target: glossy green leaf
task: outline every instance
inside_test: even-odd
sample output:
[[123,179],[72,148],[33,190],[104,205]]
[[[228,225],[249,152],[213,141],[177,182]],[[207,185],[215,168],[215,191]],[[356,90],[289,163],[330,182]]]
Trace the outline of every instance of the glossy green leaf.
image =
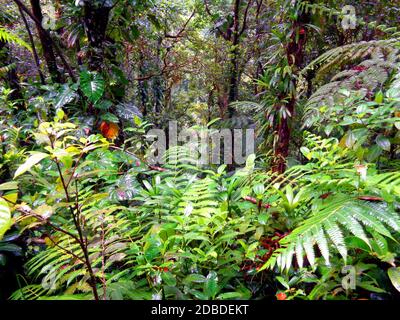
[[10,228],[11,224],[11,213],[9,207],[7,203],[4,199],[0,197],[0,240],[2,239],[6,231]]
[[32,152],[32,154],[25,162],[25,163],[20,166],[16,171],[14,175],[14,179],[27,171],[44,159],[50,156],[49,154],[40,152]]

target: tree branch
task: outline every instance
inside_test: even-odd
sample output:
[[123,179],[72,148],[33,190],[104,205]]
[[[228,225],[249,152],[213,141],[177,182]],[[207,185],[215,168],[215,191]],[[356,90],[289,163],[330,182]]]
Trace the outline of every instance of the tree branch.
[[31,44],[32,50],[33,55],[34,59],[38,72],[41,82],[44,86],[46,84],[45,79],[41,70],[38,56],[32,34],[25,16],[22,9],[20,5],[17,5],[22,19],[24,23],[26,30],[27,30],[29,39]]
[[247,20],[248,12],[249,8],[252,3],[252,0],[249,0],[246,7],[244,14],[242,26],[241,31],[239,33],[239,38],[242,35],[246,28],[247,24]]
[[17,5],[19,7],[28,15],[47,36],[51,44],[54,48],[57,54],[60,58],[69,75],[74,82],[78,81],[77,80],[71,67],[66,60],[57,44],[53,41],[50,34],[47,30],[42,27],[41,23],[25,5],[19,0],[13,0]]
[[194,10],[188,19],[184,24],[180,30],[176,35],[173,35],[167,34],[165,31],[164,36],[167,38],[175,38],[173,39],[179,38],[183,35],[182,34],[185,30],[187,26],[193,17],[195,13],[195,10]]

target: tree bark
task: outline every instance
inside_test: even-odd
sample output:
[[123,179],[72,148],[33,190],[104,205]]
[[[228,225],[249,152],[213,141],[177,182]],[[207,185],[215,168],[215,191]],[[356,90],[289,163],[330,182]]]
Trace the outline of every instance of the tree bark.
[[[272,166],[272,170],[280,174],[286,170],[286,160],[289,154],[291,131],[291,120],[293,119],[295,112],[295,107],[297,102],[295,92],[281,93],[283,98],[289,95],[289,99],[287,103],[279,107],[282,108],[286,108],[289,115],[281,118],[277,128],[278,140],[274,152],[274,160]],[[302,12],[292,26],[293,32],[289,43],[286,48],[286,54],[289,66],[291,66],[294,75],[303,64],[306,39],[306,30],[304,25],[310,21],[310,17],[308,13]],[[295,88],[296,86],[296,81],[294,76],[292,82]],[[299,32],[299,38],[296,39],[297,32]]]
[[[139,80],[138,83],[138,88],[140,99],[140,103],[141,107],[142,115],[145,116],[147,115],[148,97],[149,96],[148,89],[148,85],[146,80]],[[140,55],[139,70],[140,76],[141,76],[145,75],[147,71],[145,65],[145,58],[143,53],[141,50]]]
[[88,65],[90,70],[100,72],[103,70],[104,60],[104,45],[111,7],[108,7],[100,5],[94,5],[85,0],[84,11],[84,15],[83,19],[84,29],[89,42],[88,61]]
[[22,19],[24,23],[26,29],[28,33],[28,35],[32,49],[33,56],[41,82],[43,85],[46,84],[44,76],[40,68],[40,64],[39,59],[34,41],[33,36],[30,29],[28,22],[22,9],[21,10],[21,6],[18,5],[19,11]]
[[[238,71],[239,37],[240,37],[239,32],[239,13],[241,2],[241,0],[235,0],[234,5],[233,30],[231,44],[231,50],[230,71],[230,75],[229,98],[229,103],[236,101],[238,97]],[[229,117],[233,117],[234,110],[232,107],[228,106],[228,111]]]
[[38,35],[41,43],[44,57],[51,77],[53,82],[63,83],[63,78],[57,66],[55,53],[54,52],[51,38],[49,36],[41,26],[41,24],[43,17],[41,9],[40,0],[30,0],[32,10],[32,14],[34,15],[37,28]]
[[[221,92],[220,98],[218,98],[220,110],[220,114],[225,118],[226,117],[231,118],[234,114],[234,108],[230,107],[230,103],[236,101],[238,97],[240,79],[239,64],[239,52],[240,38],[246,29],[247,27],[247,18],[249,9],[252,4],[253,0],[247,0],[247,4],[244,11],[242,21],[240,15],[242,0],[233,0],[232,5],[233,19],[227,27],[226,31],[222,30],[220,26],[216,27],[219,36],[223,37],[226,42],[227,40],[229,47],[229,53],[231,57],[229,60],[227,76],[226,83],[227,83],[225,92]],[[205,10],[212,17],[212,13],[207,0],[204,0]]]

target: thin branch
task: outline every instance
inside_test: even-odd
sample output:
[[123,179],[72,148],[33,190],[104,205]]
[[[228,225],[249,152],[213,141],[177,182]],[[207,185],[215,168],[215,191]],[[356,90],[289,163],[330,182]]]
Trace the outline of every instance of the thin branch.
[[249,8],[252,3],[252,0],[249,0],[246,7],[244,14],[242,27],[240,32],[239,33],[239,38],[242,35],[246,28],[247,24],[247,20],[248,12]]
[[180,30],[176,35],[170,35],[166,33],[164,34],[166,38],[176,38],[174,39],[181,37],[183,32],[185,31],[187,26],[193,17],[195,13],[195,10],[194,10],[188,19],[184,24]]
[[26,30],[27,30],[32,49],[32,51],[34,59],[40,78],[42,84],[44,85],[46,84],[44,76],[40,68],[39,58],[37,52],[36,48],[31,31],[28,23],[22,9],[20,5],[17,5],[22,19],[24,23]]
[[46,35],[48,38],[51,44],[54,48],[57,54],[60,58],[69,75],[74,82],[76,82],[77,81],[73,71],[71,67],[66,60],[57,44],[53,41],[50,34],[47,30],[42,27],[41,23],[25,5],[19,0],[13,0],[24,12],[28,14],[28,15]]
[[[56,164],[59,175],[65,194],[74,224],[79,236],[79,244],[83,253],[86,267],[89,274],[90,280],[90,284],[95,300],[98,301],[99,297],[96,284],[96,279],[91,263],[88,250],[87,241],[83,235],[82,225],[80,224],[79,215],[80,210],[79,205],[77,198],[75,204],[76,214],[74,213],[74,209],[70,203],[70,198],[67,186],[63,175],[61,169],[59,159],[55,156],[54,160]],[[50,136],[51,146],[54,149],[54,144]]]
[[24,214],[25,215],[31,216],[39,220],[55,230],[65,234],[69,236],[74,239],[77,243],[79,243],[79,239],[74,235],[68,231],[61,228],[51,223],[51,222],[44,218],[40,215],[29,208],[27,208],[24,206],[19,206],[17,205],[14,209]]
[[84,261],[78,256],[68,249],[62,247],[57,243],[50,237],[48,237],[53,244],[57,247],[69,254],[82,263],[84,263]]

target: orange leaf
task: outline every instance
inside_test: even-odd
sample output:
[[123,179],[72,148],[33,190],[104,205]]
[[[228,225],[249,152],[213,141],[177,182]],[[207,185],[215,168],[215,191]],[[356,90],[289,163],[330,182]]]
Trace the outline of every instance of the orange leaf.
[[118,136],[119,132],[119,127],[118,125],[114,123],[110,123],[103,121],[100,125],[100,130],[103,136],[109,139],[113,140]]

